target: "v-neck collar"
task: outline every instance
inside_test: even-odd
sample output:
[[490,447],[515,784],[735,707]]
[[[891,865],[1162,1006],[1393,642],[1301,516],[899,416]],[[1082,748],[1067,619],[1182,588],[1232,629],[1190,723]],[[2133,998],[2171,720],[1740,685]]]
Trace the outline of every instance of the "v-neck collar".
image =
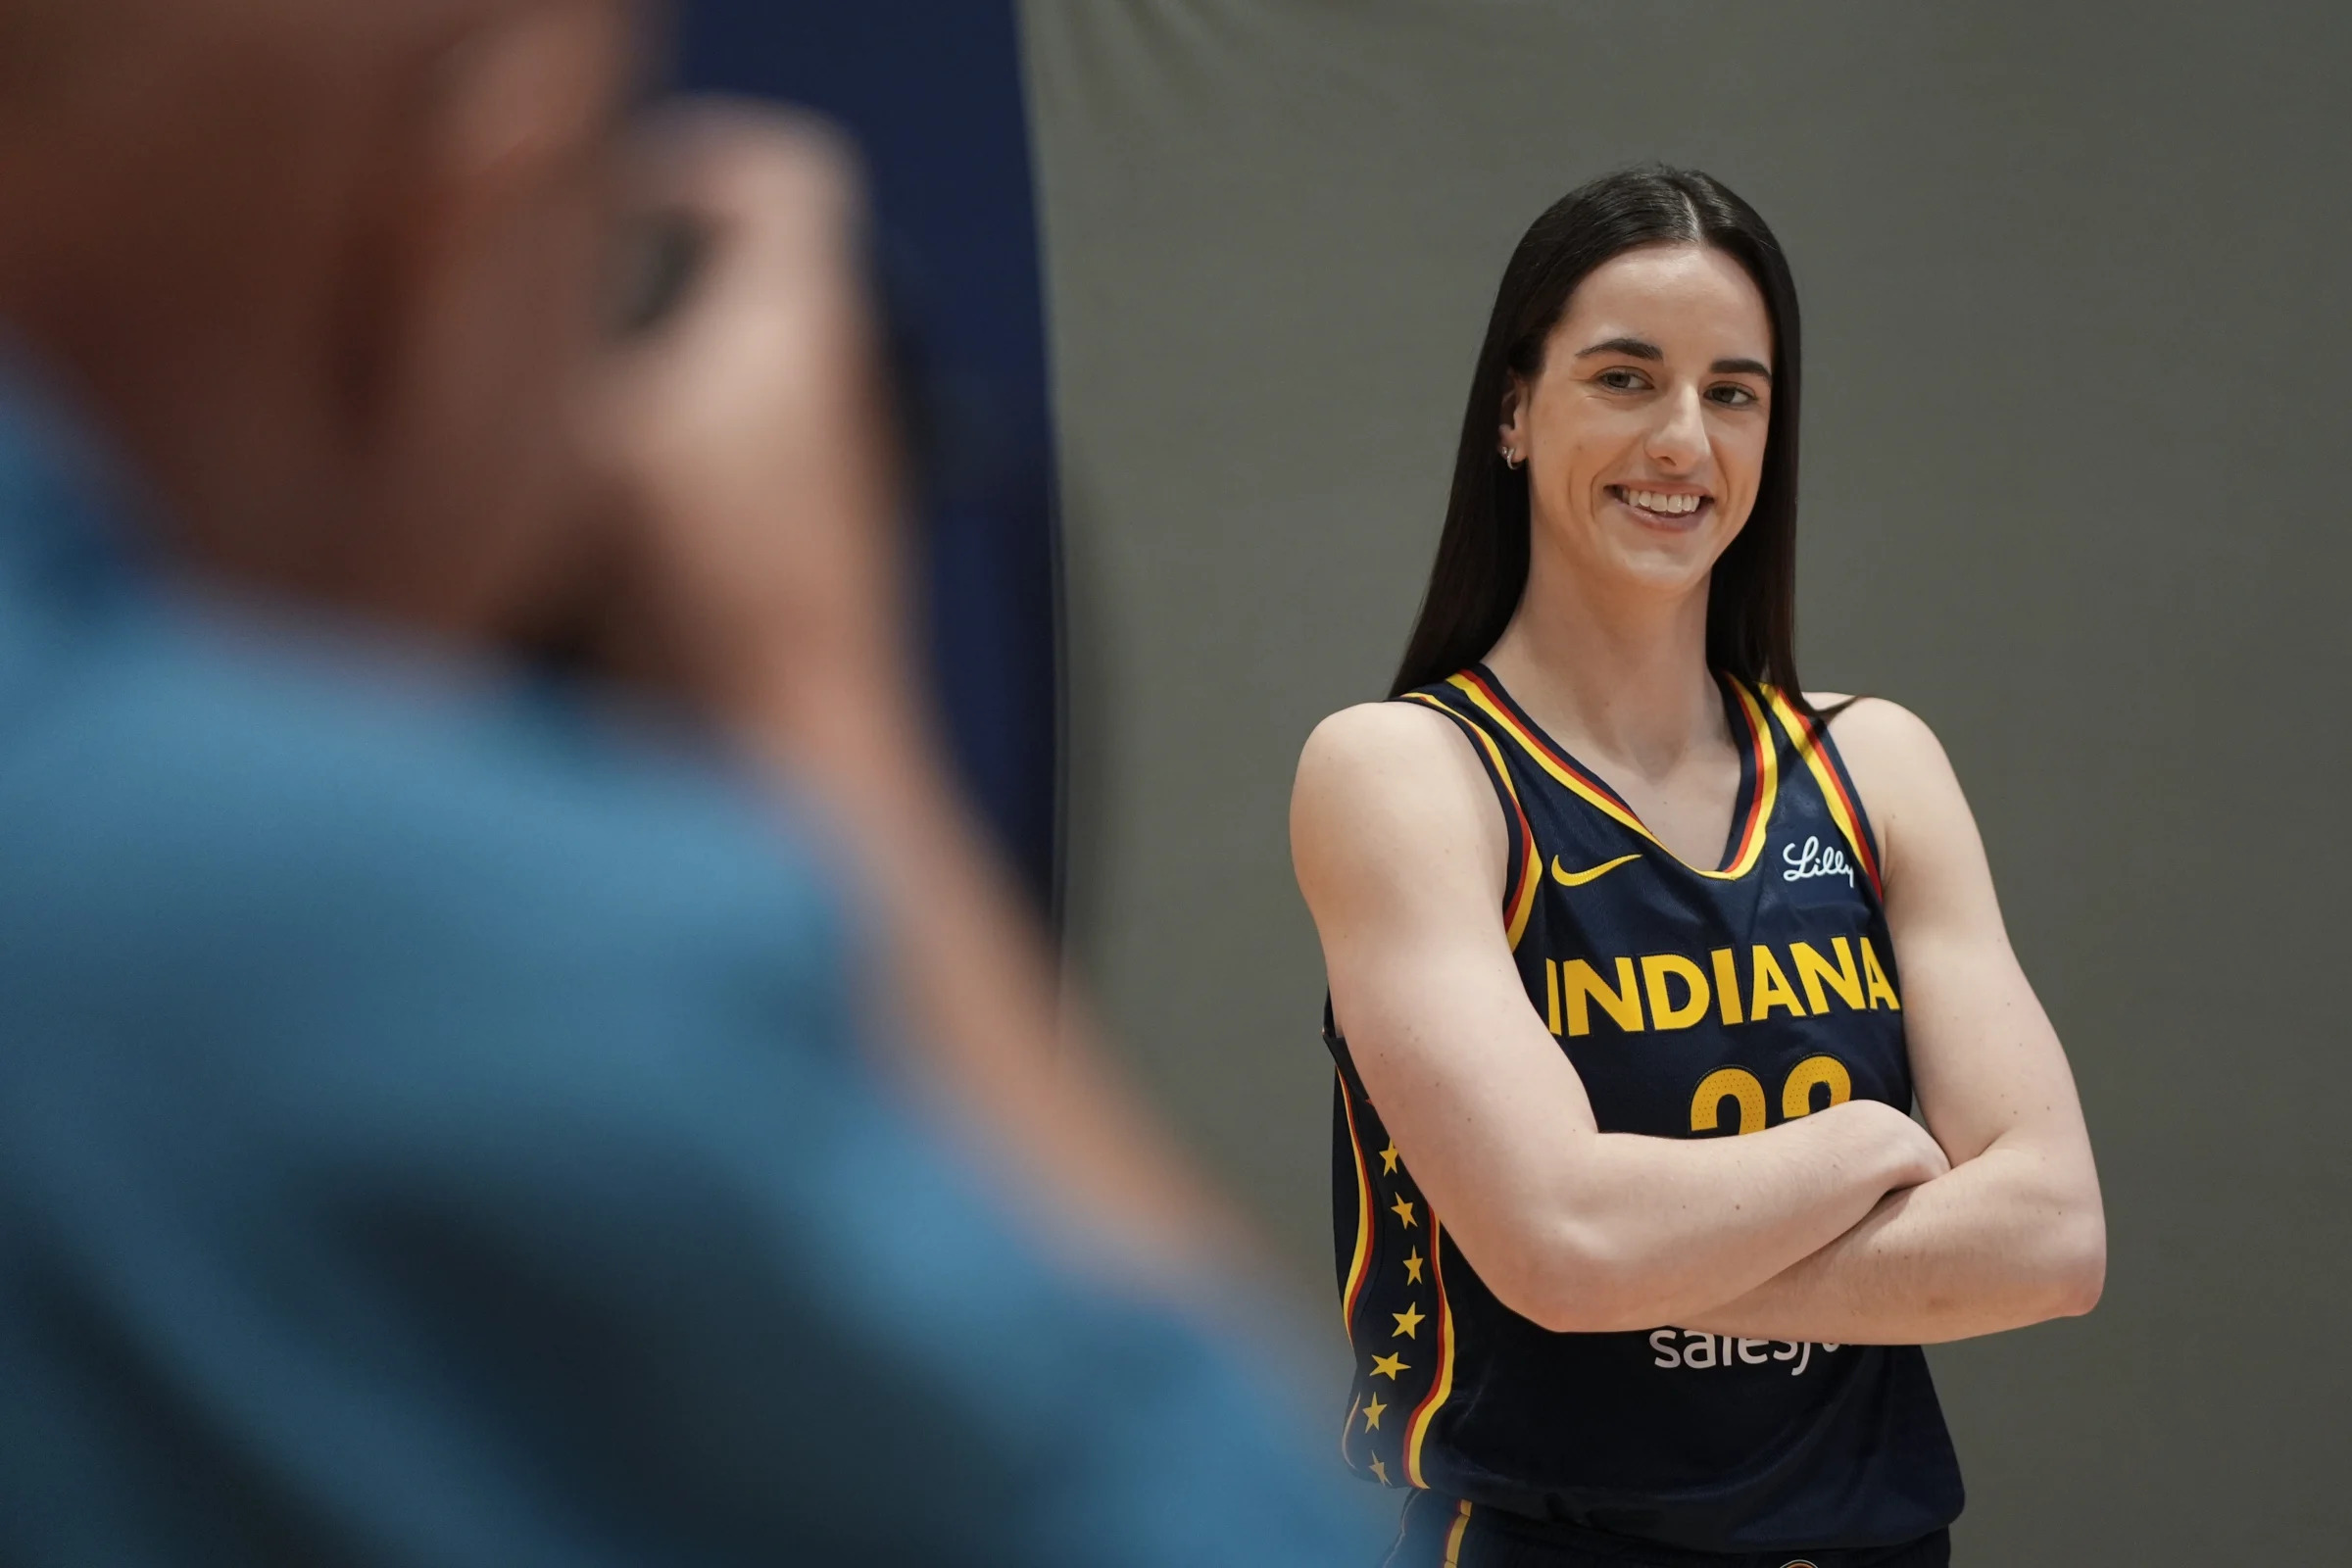
[[1741,774],[1723,859],[1714,869],[1690,864],[1666,847],[1615,790],[1559,745],[1521,708],[1488,666],[1480,662],[1448,680],[1492,718],[1550,776],[1599,810],[1655,847],[1676,864],[1704,877],[1729,881],[1745,875],[1758,860],[1778,789],[1778,750],[1758,700],[1740,682],[1718,671],[1715,675],[1736,733],[1745,730],[1746,744],[1741,750]]

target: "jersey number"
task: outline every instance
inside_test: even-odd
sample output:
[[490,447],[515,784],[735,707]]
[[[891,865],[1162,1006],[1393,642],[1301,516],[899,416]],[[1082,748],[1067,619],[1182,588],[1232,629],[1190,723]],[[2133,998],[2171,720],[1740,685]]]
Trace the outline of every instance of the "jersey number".
[[[1767,1126],[1767,1102],[1765,1088],[1753,1073],[1742,1067],[1729,1066],[1712,1071],[1698,1085],[1691,1100],[1690,1122],[1692,1132],[1715,1132],[1720,1126],[1724,1102],[1737,1102],[1739,1135],[1760,1132]],[[1782,1084],[1781,1109],[1784,1120],[1807,1115],[1817,1108],[1813,1102],[1815,1088],[1827,1086],[1829,1106],[1848,1101],[1852,1089],[1847,1068],[1834,1056],[1818,1054],[1795,1064]]]

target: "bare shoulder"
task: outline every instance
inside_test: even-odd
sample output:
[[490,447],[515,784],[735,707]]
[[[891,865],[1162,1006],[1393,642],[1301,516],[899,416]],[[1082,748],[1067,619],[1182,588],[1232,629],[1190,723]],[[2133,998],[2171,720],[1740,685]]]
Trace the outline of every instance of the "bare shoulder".
[[1907,858],[1898,847],[1900,843],[1919,853],[1945,839],[1974,844],[1974,820],[1946,753],[1931,727],[1913,711],[1892,701],[1873,696],[1850,700],[1834,693],[1808,693],[1817,710],[1848,703],[1832,720],[1828,728],[1865,808],[1885,842],[1890,866]]
[[1358,840],[1369,834],[1387,841],[1405,836],[1433,851],[1469,833],[1501,841],[1499,818],[1481,765],[1468,739],[1452,719],[1418,703],[1385,702],[1358,705],[1333,713],[1318,724],[1303,746],[1294,786],[1292,823],[1295,852],[1335,832]]
[[1348,794],[1366,790],[1441,788],[1465,776],[1475,781],[1480,771],[1469,742],[1450,718],[1420,704],[1392,701],[1360,704],[1330,714],[1313,729],[1302,750],[1298,773],[1298,789],[1335,790]]
[[1875,696],[1856,698],[1827,692],[1806,694],[1817,710],[1844,705],[1828,725],[1839,753],[1860,783],[1863,772],[1900,775],[1923,767],[1949,771],[1943,749],[1929,725],[1914,712],[1893,701]]

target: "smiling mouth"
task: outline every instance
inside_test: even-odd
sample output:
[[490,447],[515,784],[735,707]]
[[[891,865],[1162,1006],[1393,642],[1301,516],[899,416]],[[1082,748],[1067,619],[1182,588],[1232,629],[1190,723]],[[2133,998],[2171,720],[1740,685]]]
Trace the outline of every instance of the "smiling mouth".
[[1661,526],[1681,528],[1690,526],[1712,504],[1712,498],[1702,492],[1665,492],[1621,485],[1607,486],[1611,496],[1645,520]]

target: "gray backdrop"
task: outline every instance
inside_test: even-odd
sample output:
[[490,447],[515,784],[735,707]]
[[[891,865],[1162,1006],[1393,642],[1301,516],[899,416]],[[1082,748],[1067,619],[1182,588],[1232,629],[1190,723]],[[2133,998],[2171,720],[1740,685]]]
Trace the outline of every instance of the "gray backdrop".
[[[1639,158],[1692,163],[1727,179],[1774,222],[1794,260],[1808,318],[1802,654],[1809,685],[1896,696],[1940,731],[1983,821],[2016,944],[2074,1057],[2106,1183],[2112,1256],[2106,1301],[2093,1316],[1934,1352],[1973,1494],[1957,1537],[1969,1564],[2340,1560],[2352,1522],[2346,1036],[2345,417],[2352,355],[2343,295],[2352,31],[2342,6],[1411,4],[1382,0],[1031,0],[1024,17],[1044,205],[1071,573],[1073,947],[1156,1094],[1265,1222],[1329,1322],[1328,1064],[1316,1038],[1320,959],[1288,867],[1284,804],[1298,744],[1321,713],[1383,690],[1430,561],[1468,373],[1503,260],[1527,220],[1573,182]],[[1347,1364],[1332,1327],[1332,1413]]]

